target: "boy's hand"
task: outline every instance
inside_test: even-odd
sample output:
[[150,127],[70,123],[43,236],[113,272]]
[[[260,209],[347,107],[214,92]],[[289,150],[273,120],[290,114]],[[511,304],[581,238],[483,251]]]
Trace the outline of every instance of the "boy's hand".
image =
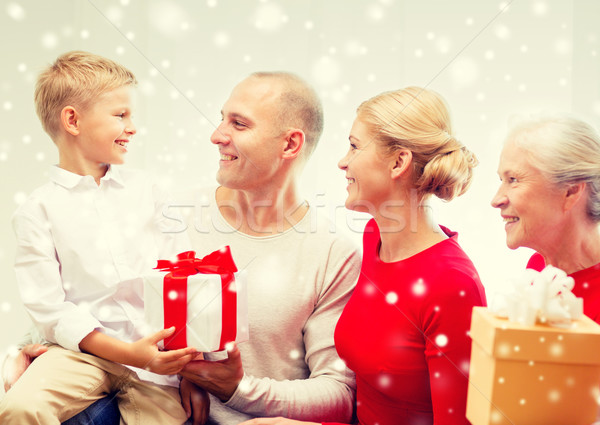
[[180,382],[180,394],[183,406],[188,418],[192,417],[192,425],[204,425],[207,421],[209,416],[210,400],[207,392],[186,379],[184,377]]
[[34,359],[47,351],[49,347],[39,344],[27,344],[16,355],[6,359],[3,372],[4,390],[8,391],[20,377],[34,360]]
[[131,355],[133,360],[130,364],[137,367],[143,368],[152,372],[163,375],[176,374],[195,356],[196,350],[192,347],[168,351],[160,351],[157,346],[158,342],[168,337],[174,333],[175,327],[162,330],[152,335],[142,338],[131,344]]

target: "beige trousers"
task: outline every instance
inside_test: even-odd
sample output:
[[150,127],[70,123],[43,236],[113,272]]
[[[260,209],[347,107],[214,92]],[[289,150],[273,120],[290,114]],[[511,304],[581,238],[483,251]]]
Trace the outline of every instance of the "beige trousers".
[[87,354],[74,352],[58,346],[51,346],[48,351],[36,359],[0,402],[0,424],[5,425],[44,424],[42,425],[59,424],[82,411],[94,402],[112,392],[118,391],[117,396],[122,425],[166,425],[173,424],[180,425],[186,422],[186,416],[181,404],[178,388],[160,385],[140,380],[134,372],[122,365]]

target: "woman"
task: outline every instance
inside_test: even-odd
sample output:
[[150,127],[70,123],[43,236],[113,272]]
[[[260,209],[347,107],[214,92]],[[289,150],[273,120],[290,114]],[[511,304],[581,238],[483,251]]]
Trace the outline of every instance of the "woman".
[[[468,371],[471,341],[468,336],[472,307],[486,305],[484,291],[474,266],[457,243],[457,234],[434,223],[426,203],[431,194],[447,201],[465,192],[470,183],[476,159],[452,134],[448,109],[443,99],[434,91],[410,86],[402,90],[380,94],[360,105],[350,135],[350,150],[339,163],[348,180],[346,208],[370,213],[374,217],[365,228],[361,274],[357,286],[338,323],[335,334],[336,346],[341,357],[357,375],[357,419],[360,424],[468,424],[465,417]],[[251,420],[247,424],[292,424],[298,421],[277,418]]]
[[501,156],[498,171],[501,181],[500,187],[492,202],[492,207],[499,208],[505,223],[507,246],[512,249],[522,246],[536,250],[527,267],[540,270],[549,264],[562,269],[575,280],[574,294],[584,299],[584,313],[600,324],[600,137],[595,129],[579,119],[564,115],[531,120],[517,125],[508,135]]

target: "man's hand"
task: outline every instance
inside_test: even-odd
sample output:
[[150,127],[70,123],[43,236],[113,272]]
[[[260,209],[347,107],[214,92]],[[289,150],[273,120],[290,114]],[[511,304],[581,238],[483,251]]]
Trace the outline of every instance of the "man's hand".
[[183,378],[180,383],[180,387],[179,387],[182,405],[183,406],[188,418],[192,417],[192,421],[193,425],[204,425],[207,421],[209,416],[210,400],[207,392],[185,378]]
[[39,344],[27,344],[17,354],[16,356],[11,356],[6,359],[3,372],[4,390],[8,391],[20,377],[34,360],[34,359],[47,351],[49,347]]
[[192,347],[168,351],[160,351],[157,346],[157,343],[173,334],[175,327],[171,327],[160,331],[131,343],[130,351],[132,360],[130,364],[137,367],[143,368],[155,373],[165,375],[175,374],[179,373],[186,364],[191,361],[197,351]]
[[318,423],[310,422],[306,422],[288,419],[280,417],[275,418],[258,418],[243,422],[238,425],[319,425]]
[[184,377],[217,397],[224,402],[229,400],[237,388],[244,374],[242,365],[241,356],[237,346],[233,342],[230,348],[227,349],[228,355],[227,359],[216,361],[197,360],[189,362],[179,373]]

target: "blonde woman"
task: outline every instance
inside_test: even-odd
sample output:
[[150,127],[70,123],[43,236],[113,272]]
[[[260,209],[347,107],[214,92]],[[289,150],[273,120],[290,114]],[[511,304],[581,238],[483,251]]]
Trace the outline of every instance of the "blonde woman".
[[[363,261],[357,286],[338,323],[335,334],[336,347],[341,357],[357,375],[357,422],[364,425],[469,424],[465,417],[468,372],[471,341],[468,336],[472,307],[486,304],[485,294],[476,270],[457,242],[457,233],[435,223],[426,202],[433,195],[447,201],[464,193],[470,184],[476,160],[473,154],[453,136],[448,108],[440,95],[433,91],[416,87],[380,94],[360,105],[349,137],[350,149],[339,165],[348,180],[346,208],[366,212],[374,216],[364,230]],[[253,419],[249,424],[291,424],[296,422],[286,419]]]

